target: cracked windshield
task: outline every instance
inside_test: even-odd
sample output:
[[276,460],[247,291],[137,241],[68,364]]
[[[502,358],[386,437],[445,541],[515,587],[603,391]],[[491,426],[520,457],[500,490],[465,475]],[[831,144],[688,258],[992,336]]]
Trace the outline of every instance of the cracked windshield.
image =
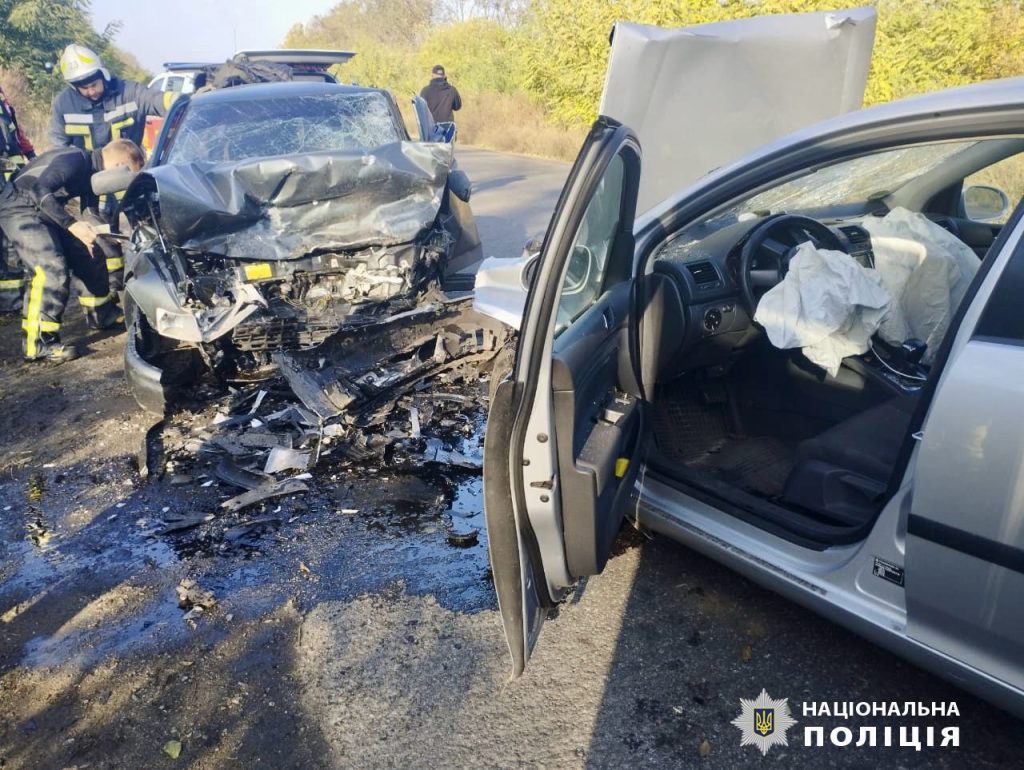
[[179,130],[167,159],[168,163],[194,161],[232,161],[258,157],[298,154],[329,150],[368,149],[402,139],[386,99],[381,94],[353,94],[261,99],[248,102],[196,106]]

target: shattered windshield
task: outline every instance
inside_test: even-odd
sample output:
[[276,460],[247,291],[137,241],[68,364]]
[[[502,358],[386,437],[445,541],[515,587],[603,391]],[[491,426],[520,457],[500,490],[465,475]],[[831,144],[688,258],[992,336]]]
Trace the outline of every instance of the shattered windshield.
[[269,98],[193,105],[178,130],[167,158],[167,163],[203,161],[221,162],[331,150],[350,150],[367,149],[402,140],[386,98],[381,93],[365,92]]
[[856,158],[817,169],[805,175],[759,193],[734,205],[714,218],[715,225],[724,226],[736,221],[745,215],[786,212],[861,203],[882,197],[898,189],[912,180],[929,172],[976,143],[972,141],[963,141],[906,147]]

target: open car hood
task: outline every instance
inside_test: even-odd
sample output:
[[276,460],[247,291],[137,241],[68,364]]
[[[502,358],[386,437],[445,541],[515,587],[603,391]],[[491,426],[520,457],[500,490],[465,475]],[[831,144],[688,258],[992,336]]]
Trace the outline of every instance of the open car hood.
[[625,23],[615,24],[600,113],[631,127],[638,135],[644,154],[638,209],[639,214],[686,187],[710,171],[734,161],[758,147],[807,125],[861,108],[873,48],[876,14],[870,7],[831,12],[766,16],[674,29]]
[[277,260],[297,258],[314,251],[349,250],[374,245],[390,245],[409,242],[435,222],[452,165],[452,145],[399,142],[364,151],[334,151],[215,164],[204,162],[160,166],[141,172],[126,192],[126,204],[156,188],[159,195],[159,223],[165,239],[177,246],[240,259]]

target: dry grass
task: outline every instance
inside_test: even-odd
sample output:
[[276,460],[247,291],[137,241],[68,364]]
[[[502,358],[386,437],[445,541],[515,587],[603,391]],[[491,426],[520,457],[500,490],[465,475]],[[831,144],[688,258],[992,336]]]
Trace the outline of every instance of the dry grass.
[[464,100],[464,107],[457,115],[458,139],[460,143],[504,151],[570,161],[576,157],[586,134],[586,128],[568,129],[552,124],[545,112],[524,93],[508,94],[484,93]]
[[[525,94],[519,93],[510,95],[491,92],[463,97],[464,106],[455,116],[458,129],[457,143],[501,151],[569,161],[575,159],[586,135],[586,128],[568,129],[555,125],[542,109]],[[416,137],[418,132],[411,104],[401,98],[398,103],[410,135]]]

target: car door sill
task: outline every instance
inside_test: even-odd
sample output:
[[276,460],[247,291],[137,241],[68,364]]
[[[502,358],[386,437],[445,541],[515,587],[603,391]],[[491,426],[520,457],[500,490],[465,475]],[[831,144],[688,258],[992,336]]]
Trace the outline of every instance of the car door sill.
[[810,515],[779,505],[741,490],[730,484],[713,478],[708,474],[686,468],[668,467],[655,456],[648,459],[648,475],[671,488],[676,489],[741,520],[794,544],[815,550],[823,550],[831,546],[851,544],[863,540],[874,525],[874,518],[858,526],[837,526],[814,520]]

